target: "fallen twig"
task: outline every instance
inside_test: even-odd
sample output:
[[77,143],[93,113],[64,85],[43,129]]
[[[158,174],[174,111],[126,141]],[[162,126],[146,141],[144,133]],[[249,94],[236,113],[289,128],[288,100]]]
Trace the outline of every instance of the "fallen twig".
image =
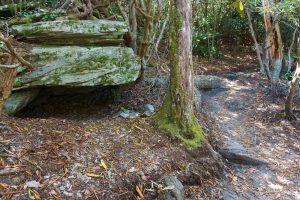
[[6,46],[9,52],[9,54],[10,54],[14,57],[24,66],[29,70],[32,70],[33,69],[33,65],[27,61],[23,59],[23,57],[18,54],[15,50],[11,43],[11,41],[13,38],[13,36],[8,36],[10,37],[4,38],[4,37],[1,33],[0,36],[0,41],[2,41]]
[[17,168],[5,168],[1,170],[0,171],[0,176],[9,175],[10,174],[17,173],[23,171],[25,171],[25,169]]

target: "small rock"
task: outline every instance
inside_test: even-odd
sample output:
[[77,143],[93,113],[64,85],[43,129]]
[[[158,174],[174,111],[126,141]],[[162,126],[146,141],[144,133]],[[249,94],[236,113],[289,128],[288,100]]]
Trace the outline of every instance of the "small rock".
[[118,116],[122,117],[123,118],[128,118],[130,115],[130,111],[128,109],[121,107],[121,109],[118,114]]
[[132,111],[129,113],[129,118],[132,119],[137,118],[139,115],[139,113]]
[[139,113],[132,111],[129,110],[122,107],[120,112],[118,113],[118,117],[119,116],[125,119],[128,118],[133,119],[138,117],[139,115]]
[[210,75],[195,75],[194,80],[195,86],[200,90],[204,90],[220,88],[222,84],[222,80],[219,77]]
[[64,191],[65,190],[65,186],[62,185],[58,188],[62,191]]
[[26,184],[24,186],[25,190],[27,188],[38,188],[40,185],[40,183],[36,181],[30,181],[26,182]]
[[144,109],[145,111],[149,111],[149,112],[153,113],[155,110],[154,106],[150,104],[146,104],[145,106],[144,104]]
[[143,112],[142,116],[149,117],[153,114],[155,110],[154,106],[150,104],[146,104],[146,106],[145,104],[143,108]]
[[164,193],[164,200],[174,200],[172,199],[179,200],[183,200],[185,199],[184,194],[184,188],[182,184],[176,177],[172,176],[168,176],[164,177],[164,182],[166,186],[167,187],[171,189],[169,190],[165,190]]

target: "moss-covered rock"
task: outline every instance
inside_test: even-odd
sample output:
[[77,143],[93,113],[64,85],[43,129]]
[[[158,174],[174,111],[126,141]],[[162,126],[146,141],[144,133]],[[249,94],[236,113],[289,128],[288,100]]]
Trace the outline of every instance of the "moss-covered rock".
[[34,89],[29,89],[18,91],[13,92],[12,94],[6,102],[5,101],[4,108],[4,112],[10,115],[14,115],[15,114],[23,108],[29,103],[33,100],[35,99],[35,98],[38,94],[40,89],[36,88],[32,88]]
[[98,44],[102,46],[105,45],[118,45],[124,42],[123,38],[124,34],[128,32],[128,26],[124,22],[104,20],[62,20],[60,21],[49,21],[45,22],[31,23],[20,25],[16,25],[11,27],[12,34],[23,40],[27,42],[34,43],[68,45],[70,44],[75,45]]
[[221,78],[217,76],[207,75],[196,75],[194,78],[194,82],[196,87],[199,89],[213,89],[220,88],[222,84],[222,82]]
[[32,49],[29,58],[30,62],[36,67],[33,71],[19,74],[15,80],[14,89],[15,90],[40,86],[68,86],[72,87],[91,86],[97,86],[120,85],[135,81],[138,78],[140,69],[140,63],[138,59],[135,55],[132,49],[125,47],[90,47],[68,46],[59,47],[45,46],[39,46]]

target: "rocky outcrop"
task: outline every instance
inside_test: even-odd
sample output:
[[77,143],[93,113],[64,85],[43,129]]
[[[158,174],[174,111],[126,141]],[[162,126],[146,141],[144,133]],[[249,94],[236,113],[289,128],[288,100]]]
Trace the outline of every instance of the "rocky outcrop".
[[120,85],[135,81],[138,77],[140,68],[139,62],[132,49],[125,47],[84,47],[74,46],[52,47],[38,46],[40,47],[35,47],[31,50],[30,61],[36,67],[33,71],[19,74],[16,79],[14,89],[15,90],[40,86],[66,86],[70,87],[95,86]]
[[17,37],[20,40],[31,43],[45,44],[66,45],[83,45],[92,44],[100,46],[108,46],[122,45],[124,42],[123,36],[128,32],[127,24],[123,22],[104,20],[60,20],[62,21],[57,21],[41,22],[29,24],[17,25],[11,27],[11,33]]
[[29,24],[17,25],[11,27],[12,34],[19,40],[30,43],[27,58],[35,68],[31,71],[19,70],[14,84],[13,93],[5,105],[5,111],[9,114],[14,114],[23,108],[36,97],[36,90],[42,87],[63,87],[70,88],[91,87],[112,86],[126,84],[137,80],[141,68],[139,59],[134,53],[132,49],[125,46],[124,35],[128,32],[127,25],[123,22],[103,20],[86,20],[84,21],[66,20],[60,21],[41,22]]

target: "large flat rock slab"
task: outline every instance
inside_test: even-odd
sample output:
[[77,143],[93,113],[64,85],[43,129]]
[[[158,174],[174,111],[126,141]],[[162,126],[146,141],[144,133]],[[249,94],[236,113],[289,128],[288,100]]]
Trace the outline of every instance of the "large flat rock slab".
[[102,46],[107,45],[119,45],[124,43],[123,37],[128,31],[128,27],[125,22],[105,20],[63,20],[59,21],[53,21],[32,23],[30,24],[16,25],[11,27],[11,33],[21,40],[31,43],[48,44],[71,45],[78,45],[97,44]]
[[29,58],[30,62],[36,67],[33,71],[19,74],[16,79],[14,86],[14,90],[17,90],[27,88],[45,86],[66,86],[70,87],[93,86],[105,86],[120,85],[132,82],[138,78],[141,68],[139,59],[135,55],[131,48],[123,47],[90,47],[68,46],[59,47],[47,46],[36,46],[31,50]]

